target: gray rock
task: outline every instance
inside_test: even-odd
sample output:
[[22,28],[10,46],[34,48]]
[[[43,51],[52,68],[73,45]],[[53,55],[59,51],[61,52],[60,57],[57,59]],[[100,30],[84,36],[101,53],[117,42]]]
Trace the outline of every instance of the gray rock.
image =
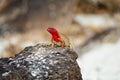
[[78,57],[76,53],[71,49],[68,47],[63,48],[59,47],[51,48],[51,45],[39,44],[38,44],[34,46],[27,47],[22,51],[14,57],[12,58],[4,58],[0,59],[0,80],[82,80],[82,78],[81,74],[80,69],[76,61],[77,57]]

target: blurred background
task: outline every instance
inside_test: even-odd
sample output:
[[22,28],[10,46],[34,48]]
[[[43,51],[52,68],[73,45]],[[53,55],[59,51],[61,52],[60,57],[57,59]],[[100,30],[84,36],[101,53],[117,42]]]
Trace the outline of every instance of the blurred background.
[[70,40],[70,41],[72,48],[76,51],[79,56],[77,60],[79,65],[80,65],[82,74],[83,76],[83,80],[119,80],[120,78],[120,62],[119,64],[120,58],[120,5],[120,0],[0,0],[0,58],[7,57],[12,57],[16,54],[18,53],[27,46],[31,46],[36,44],[39,43],[44,43],[49,44],[51,40],[51,35],[45,30],[49,27],[53,27],[55,28],[66,35]]

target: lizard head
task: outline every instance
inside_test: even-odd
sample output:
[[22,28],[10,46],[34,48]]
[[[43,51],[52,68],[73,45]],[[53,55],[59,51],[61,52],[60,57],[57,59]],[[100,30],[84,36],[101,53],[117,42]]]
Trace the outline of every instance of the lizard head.
[[58,36],[56,35],[59,35],[57,30],[54,28],[48,28],[47,30],[52,36],[54,35]]

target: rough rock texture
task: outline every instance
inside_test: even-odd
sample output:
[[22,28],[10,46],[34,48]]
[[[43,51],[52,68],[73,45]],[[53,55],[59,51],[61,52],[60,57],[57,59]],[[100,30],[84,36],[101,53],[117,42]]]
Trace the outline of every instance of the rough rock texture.
[[63,48],[59,47],[51,48],[51,46],[50,45],[46,45],[38,44],[34,46],[27,47],[22,51],[14,57],[12,58],[4,58],[0,59],[0,80],[82,80],[82,76],[81,75],[80,69],[76,61],[77,57],[78,57],[76,53],[71,49],[67,47]]

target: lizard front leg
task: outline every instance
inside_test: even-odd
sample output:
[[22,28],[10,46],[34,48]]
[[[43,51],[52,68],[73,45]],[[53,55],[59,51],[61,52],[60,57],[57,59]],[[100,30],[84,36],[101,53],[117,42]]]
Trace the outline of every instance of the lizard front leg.
[[51,41],[52,43],[51,47],[54,48],[54,42],[53,37]]
[[63,48],[65,45],[65,43],[63,39],[62,42],[60,43],[62,43],[61,47]]

